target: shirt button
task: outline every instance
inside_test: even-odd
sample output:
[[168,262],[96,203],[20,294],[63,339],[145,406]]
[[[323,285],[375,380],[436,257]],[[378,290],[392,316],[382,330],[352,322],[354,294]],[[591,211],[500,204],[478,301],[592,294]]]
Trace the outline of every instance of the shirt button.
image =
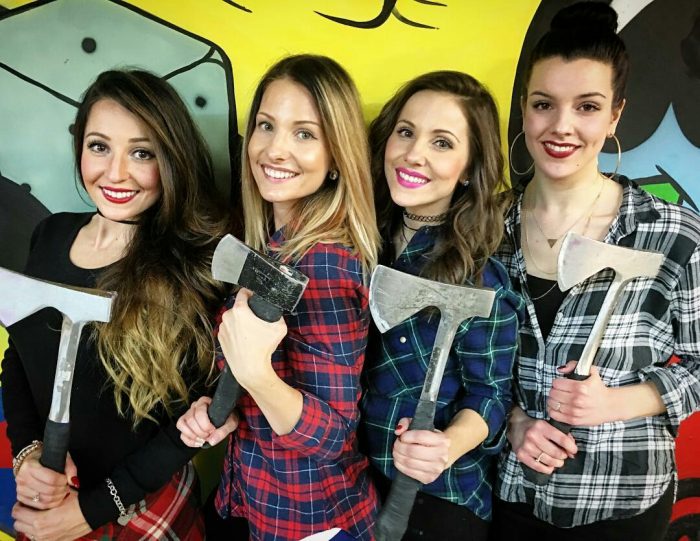
[[405,336],[401,336],[399,339],[399,342],[403,344],[406,343],[407,340]]

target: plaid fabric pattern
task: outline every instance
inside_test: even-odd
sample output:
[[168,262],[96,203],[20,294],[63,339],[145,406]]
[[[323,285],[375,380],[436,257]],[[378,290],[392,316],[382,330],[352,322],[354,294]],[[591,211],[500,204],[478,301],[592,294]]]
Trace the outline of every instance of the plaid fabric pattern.
[[[230,440],[216,502],[220,515],[245,516],[249,520],[251,540],[297,540],[314,533],[334,527],[341,527],[359,540],[369,540],[378,504],[377,494],[368,477],[368,461],[357,451],[356,430],[359,413],[357,404],[360,396],[359,378],[363,363],[369,322],[368,291],[363,282],[361,263],[346,248],[339,245],[318,243],[294,265],[309,277],[309,284],[294,313],[285,317],[288,333],[272,358],[273,366],[280,377],[303,394],[303,410],[300,420],[290,433],[281,436],[274,433],[259,408],[249,395],[244,395],[239,403],[242,421]],[[271,246],[278,246],[285,240],[279,230],[272,238]],[[223,367],[223,354],[218,354],[219,367]]]
[[[511,407],[511,387],[512,369],[516,353],[519,321],[524,318],[524,303],[520,296],[511,290],[508,276],[500,263],[492,259],[487,263],[483,275],[483,286],[496,289],[496,298],[490,318],[474,318],[462,323],[453,342],[438,396],[435,427],[445,429],[457,412],[463,409],[472,409],[483,417],[489,428],[487,439],[478,447],[460,458],[434,482],[423,487],[422,491],[466,507],[482,519],[490,520],[492,493],[492,469],[495,457],[502,447],[505,439],[503,430],[506,413]],[[382,335],[373,329],[363,383],[364,392],[361,403],[362,415],[362,436],[372,463],[388,478],[395,477],[392,455],[395,425],[403,417],[412,417],[421,394],[434,344],[440,316],[432,310],[424,310]],[[427,226],[417,231],[407,247],[394,264],[395,269],[414,275],[419,275],[436,240],[436,228]]]
[[[610,320],[595,361],[605,385],[615,387],[651,381],[656,385],[667,408],[667,414],[589,427],[575,427],[571,430],[580,451],[554,474],[546,486],[536,487],[525,480],[515,454],[506,447],[500,461],[497,495],[505,501],[531,503],[536,517],[560,527],[572,527],[613,518],[625,518],[639,514],[657,501],[675,477],[674,441],[680,422],[700,407],[700,221],[693,211],[663,201],[644,192],[624,177],[617,180],[623,187],[623,201],[605,239],[606,243],[662,253],[666,256],[657,279],[639,278],[628,284]],[[606,269],[571,289],[562,303],[545,346],[532,303],[528,301],[529,321],[521,330],[521,348],[516,373],[519,406],[532,418],[545,418],[547,398],[558,367],[580,355],[613,277],[612,271]],[[513,281],[529,301],[524,258],[521,250],[520,223],[523,186],[517,188],[518,198],[506,221],[507,239],[499,253]],[[682,360],[677,364],[667,366],[668,359],[675,354]]]
[[[168,484],[158,491],[149,495],[133,508],[128,511],[135,511],[136,515],[124,526],[114,522],[105,525],[78,539],[85,541],[196,541],[205,539],[203,521],[199,509],[199,485],[193,463],[189,463],[174,476]],[[16,540],[31,541],[23,534],[18,534]]]

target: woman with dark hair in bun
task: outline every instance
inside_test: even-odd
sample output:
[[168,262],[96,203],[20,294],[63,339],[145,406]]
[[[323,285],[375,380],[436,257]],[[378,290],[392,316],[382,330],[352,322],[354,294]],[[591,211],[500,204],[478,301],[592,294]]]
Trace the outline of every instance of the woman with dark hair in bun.
[[[508,444],[500,459],[492,533],[495,540],[541,539],[611,539],[662,540],[671,515],[675,484],[674,439],[681,421],[700,408],[700,304],[697,299],[700,282],[700,221],[694,212],[648,195],[624,177],[600,173],[597,158],[606,138],[613,138],[624,106],[629,57],[617,33],[617,14],[606,2],[580,2],[561,10],[534,49],[524,76],[525,86],[522,97],[523,139],[533,160],[531,177],[514,188],[515,201],[506,219],[506,236],[499,255],[526,299],[530,318],[521,330],[520,353],[515,372],[517,404],[509,417]],[[658,252],[665,256],[657,278],[637,278],[626,287],[606,329],[589,378],[581,382],[564,377],[574,369],[614,275],[608,268],[564,293],[556,283],[558,255],[564,236],[570,231],[612,245]],[[523,468],[549,476],[546,483],[534,484]],[[568,435],[548,423],[546,418],[573,426]],[[675,353],[681,361],[669,367],[666,362]],[[517,173],[525,164],[510,164]]]

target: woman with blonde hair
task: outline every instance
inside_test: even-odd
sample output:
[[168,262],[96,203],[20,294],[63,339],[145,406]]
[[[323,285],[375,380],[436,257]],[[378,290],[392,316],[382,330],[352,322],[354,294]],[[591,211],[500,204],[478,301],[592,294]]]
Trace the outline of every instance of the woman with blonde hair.
[[205,143],[182,100],[167,82],[145,71],[110,71],[102,73],[84,94],[73,128],[75,158],[81,182],[98,210],[88,213],[60,213],[50,216],[36,228],[25,273],[34,277],[79,287],[96,287],[117,292],[110,323],[96,325],[83,334],[76,361],[70,406],[70,440],[65,472],[58,473],[41,465],[42,439],[51,401],[62,315],[54,309],[44,309],[9,327],[10,345],[4,356],[2,375],[3,401],[13,450],[18,502],[12,510],[19,538],[70,539],[86,536],[90,539],[203,539],[203,526],[198,509],[199,490],[191,463],[192,450],[180,442],[174,420],[187,408],[191,392],[204,386],[214,353],[211,318],[225,294],[221,286],[212,280],[209,268],[215,240],[227,231],[222,210],[217,206],[212,165]]
[[358,420],[359,378],[363,363],[369,320],[367,280],[375,261],[378,243],[365,131],[358,94],[349,75],[334,61],[324,56],[300,55],[282,59],[264,75],[255,93],[245,134],[242,181],[246,242],[302,271],[311,279],[295,311],[274,324],[259,320],[248,307],[249,292],[243,288],[227,303],[217,332],[221,348],[220,365],[225,361],[247,394],[240,399],[238,410],[221,429],[215,430],[206,415],[210,399],[203,396],[178,423],[184,441],[193,446],[218,442],[232,430],[216,505],[221,515],[247,518],[252,539],[296,540],[322,530],[339,526],[358,539],[370,539],[378,499],[367,475],[367,460],[358,452],[355,432]]

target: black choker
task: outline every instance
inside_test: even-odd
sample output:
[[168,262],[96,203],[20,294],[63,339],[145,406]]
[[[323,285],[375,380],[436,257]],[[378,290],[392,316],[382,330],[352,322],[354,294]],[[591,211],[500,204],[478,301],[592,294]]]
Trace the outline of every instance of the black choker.
[[414,214],[404,210],[402,215],[406,218],[410,220],[426,223],[431,223],[442,222],[447,216],[447,212],[435,215],[429,215],[427,216]]
[[141,222],[138,220],[113,220],[104,216],[99,209],[96,209],[96,213],[102,217],[108,220],[118,223],[129,225],[139,225]]

